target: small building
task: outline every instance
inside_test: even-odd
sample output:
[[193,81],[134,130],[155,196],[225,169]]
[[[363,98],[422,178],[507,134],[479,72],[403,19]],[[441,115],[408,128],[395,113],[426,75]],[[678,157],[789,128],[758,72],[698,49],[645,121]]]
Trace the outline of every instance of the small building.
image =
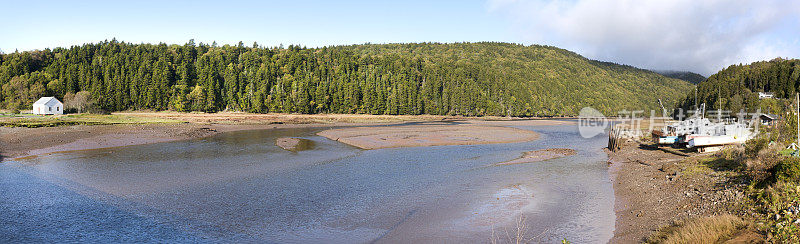
[[770,99],[774,97],[774,93],[770,92],[758,92],[759,99]]
[[769,126],[771,126],[775,124],[775,120],[776,121],[780,119],[778,115],[770,114],[760,114],[759,118],[762,125]]
[[43,97],[36,101],[33,105],[33,114],[44,115],[50,115],[63,114],[63,104],[59,100],[54,97]]

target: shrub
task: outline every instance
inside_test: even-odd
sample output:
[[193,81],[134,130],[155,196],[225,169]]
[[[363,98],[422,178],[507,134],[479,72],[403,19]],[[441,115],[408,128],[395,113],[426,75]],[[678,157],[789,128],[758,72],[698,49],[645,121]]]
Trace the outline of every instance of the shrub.
[[777,164],[774,168],[774,174],[776,181],[796,182],[794,183],[800,182],[800,158],[794,157],[786,157]]
[[745,143],[745,155],[748,157],[752,158],[758,156],[759,152],[763,150],[764,148],[768,147],[769,143],[770,142],[769,137],[764,136],[760,136],[753,139],[749,140]]
[[759,222],[763,223],[758,227],[767,233],[767,241],[771,243],[800,243],[800,225],[796,222],[799,217],[795,214],[790,212],[789,209],[798,207],[798,199],[800,199],[800,186],[790,182],[780,181],[764,189],[759,190],[753,195],[755,202],[752,204],[761,215]]

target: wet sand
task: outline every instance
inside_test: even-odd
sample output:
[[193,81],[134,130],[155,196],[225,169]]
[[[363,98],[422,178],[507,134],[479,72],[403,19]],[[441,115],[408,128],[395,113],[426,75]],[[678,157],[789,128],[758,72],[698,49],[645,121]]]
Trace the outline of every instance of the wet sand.
[[105,148],[147,144],[207,137],[224,132],[247,130],[286,128],[321,127],[331,125],[323,124],[282,124],[266,125],[203,124],[184,123],[180,124],[150,124],[128,125],[84,125],[53,127],[30,128],[12,127],[0,127],[0,160],[29,157],[59,152],[96,149]]
[[574,155],[576,154],[575,150],[571,149],[563,148],[550,148],[546,149],[524,152],[523,155],[516,159],[498,163],[495,165],[509,165],[527,163],[539,162],[548,160],[558,158]]
[[538,139],[538,134],[532,131],[507,127],[474,125],[468,124],[446,125],[436,123],[424,124],[402,125],[387,127],[355,127],[325,130],[316,134],[324,137],[363,149],[379,149],[384,148],[407,147],[439,146],[446,145],[467,145],[524,142]]
[[[146,144],[207,137],[224,132],[246,130],[291,128],[388,125],[409,122],[429,121],[418,125],[383,127],[357,127],[324,131],[319,135],[365,149],[447,145],[464,145],[521,142],[534,140],[538,138],[535,132],[502,126],[558,125],[574,123],[569,121],[560,121],[543,119],[511,120],[504,118],[470,118],[446,116],[381,116],[359,115],[306,115],[227,113],[209,114],[179,113],[137,113],[115,113],[124,115],[165,118],[186,121],[188,123],[166,124],[87,125],[32,128],[10,127],[0,127],[0,160],[28,157],[66,151],[73,151]],[[434,122],[442,120],[462,120],[459,125]]]

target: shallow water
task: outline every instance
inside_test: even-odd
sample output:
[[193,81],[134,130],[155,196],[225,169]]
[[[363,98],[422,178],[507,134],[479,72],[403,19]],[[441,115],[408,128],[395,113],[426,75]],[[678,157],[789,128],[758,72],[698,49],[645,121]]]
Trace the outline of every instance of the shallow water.
[[[488,242],[493,235],[505,237],[507,231],[513,233],[520,221],[526,226],[526,236],[535,242],[558,242],[565,238],[575,243],[607,242],[612,235],[615,217],[613,212],[614,196],[607,170],[604,137],[585,139],[579,136],[575,126],[516,127],[542,133],[541,140],[525,143],[362,150],[314,135],[320,129],[293,129],[231,132],[204,139],[56,154],[0,165],[0,242],[63,241],[116,242],[120,241],[167,242],[196,242],[359,243],[376,241],[392,243],[445,242]],[[577,155],[535,163],[500,166],[489,165],[518,157],[522,152],[553,147],[577,149]],[[289,136],[314,140],[313,150],[294,152],[284,151],[275,145],[275,139]]]

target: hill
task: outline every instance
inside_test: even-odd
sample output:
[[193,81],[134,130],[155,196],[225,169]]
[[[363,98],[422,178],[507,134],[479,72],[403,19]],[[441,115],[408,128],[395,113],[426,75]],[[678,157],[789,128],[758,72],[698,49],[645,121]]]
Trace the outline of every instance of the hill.
[[[776,98],[790,98],[796,91],[800,91],[800,60],[776,58],[772,60],[756,62],[748,65],[732,65],[720,71],[697,85],[697,95],[698,103],[706,103],[709,110],[722,108],[731,111],[738,111],[745,109],[752,112],[759,108],[768,109],[761,105],[767,101],[759,101],[757,92],[773,92]],[[695,103],[695,93],[691,90],[677,106],[686,109],[693,107]]]
[[373,44],[312,48],[295,46],[267,48],[256,45],[221,46],[190,42],[184,45],[148,44],[132,44],[113,40],[95,44],[0,55],[0,105],[7,108],[25,108],[40,96],[73,97],[79,92],[87,93],[102,109],[112,111],[138,109],[212,112],[224,110],[254,112],[404,114],[545,116],[575,115],[583,106],[592,106],[608,115],[623,110],[658,109],[656,98],[661,98],[668,104],[673,104],[693,86],[685,82],[629,66],[590,60],[570,51],[550,46],[527,46],[503,43],[451,43]]
[[662,70],[654,70],[654,72],[658,73],[665,76],[672,78],[683,80],[695,85],[705,80],[707,78],[699,74],[687,71]]

